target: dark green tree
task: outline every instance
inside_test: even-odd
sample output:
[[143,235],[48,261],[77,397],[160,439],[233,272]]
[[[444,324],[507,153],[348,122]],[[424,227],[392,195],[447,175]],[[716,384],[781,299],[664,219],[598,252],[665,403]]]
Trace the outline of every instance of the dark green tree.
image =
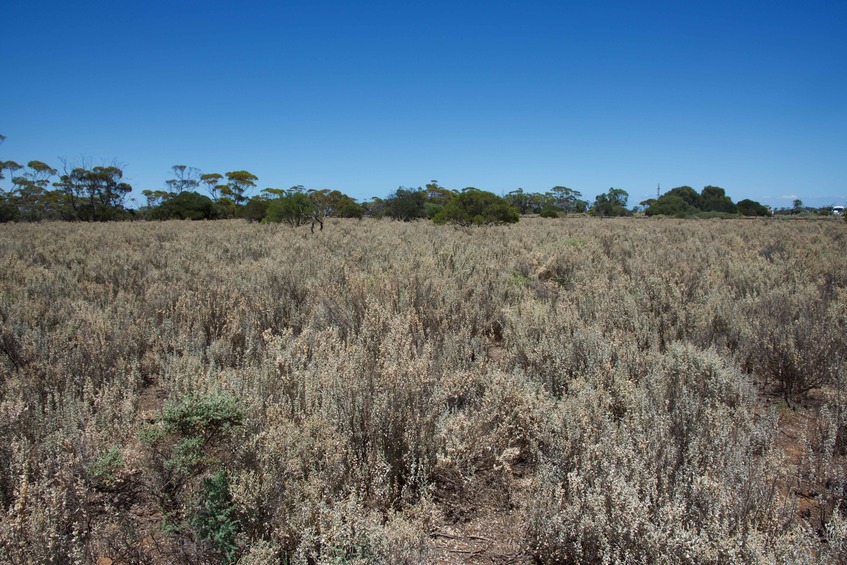
[[504,199],[492,193],[473,188],[466,188],[446,204],[442,210],[434,216],[433,221],[437,224],[444,224],[449,223],[462,226],[468,226],[513,223],[517,222],[520,216],[518,210],[514,208]]
[[296,186],[291,189],[270,202],[265,220],[269,222],[281,223],[285,223],[293,227],[297,227],[312,222],[315,215],[317,207],[314,200],[304,190],[302,186]]
[[533,213],[538,213],[545,208],[552,207],[556,207],[552,193],[529,193],[529,210]]
[[661,196],[658,200],[654,200],[645,211],[645,216],[652,216],[661,215],[677,217],[685,217],[696,214],[700,211],[678,195],[668,193]]
[[626,207],[628,199],[628,193],[622,189],[614,188],[610,188],[607,192],[598,195],[590,211],[593,215],[604,216],[624,216],[630,214]]
[[767,207],[764,206],[758,202],[747,199],[743,199],[736,204],[738,213],[744,216],[770,216],[771,214]]
[[337,215],[342,218],[351,218],[362,219],[366,213],[366,209],[361,205],[355,202],[349,202],[340,208]]
[[399,187],[396,191],[383,201],[386,214],[396,220],[405,221],[409,221],[426,217],[426,211],[425,206],[427,202],[427,194],[422,188],[409,188]]
[[9,178],[14,178],[14,173],[22,168],[20,164],[12,160],[9,161],[0,161],[0,180],[5,178],[3,171],[8,171]]
[[248,222],[261,222],[266,216],[271,202],[265,195],[258,195],[251,198],[239,212],[240,217],[242,217],[248,220]]
[[701,209],[700,195],[690,186],[682,186],[671,189],[662,196],[678,196],[689,205],[697,209]]
[[736,206],[729,197],[725,194],[725,189],[711,185],[703,188],[700,197],[700,209],[706,212],[721,212],[731,214],[737,213]]
[[208,197],[192,191],[185,191],[167,199],[150,211],[149,217],[154,220],[183,219],[195,220],[214,219],[218,217],[218,211],[214,202]]
[[548,206],[539,211],[539,216],[543,218],[558,218],[560,214],[558,207],[552,206]]

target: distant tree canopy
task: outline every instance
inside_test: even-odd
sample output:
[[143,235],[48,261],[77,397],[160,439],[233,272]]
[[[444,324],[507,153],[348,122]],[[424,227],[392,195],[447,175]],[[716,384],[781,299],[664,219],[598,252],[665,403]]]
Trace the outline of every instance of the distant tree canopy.
[[89,169],[83,166],[78,166],[66,171],[54,185],[64,193],[78,219],[85,221],[102,221],[123,219],[128,216],[124,206],[124,200],[133,188],[128,183],[122,182],[123,171],[116,166],[99,166]]
[[220,211],[212,200],[208,197],[192,191],[183,191],[165,200],[149,212],[149,218],[154,220],[185,219],[191,220],[214,219],[220,216]]
[[[628,193],[620,188],[612,188],[596,197],[591,207],[578,190],[557,184],[544,193],[526,192],[520,187],[494,201],[491,193],[471,187],[461,191],[445,188],[433,179],[424,188],[400,187],[386,197],[360,203],[337,189],[308,190],[299,185],[287,190],[267,188],[257,195],[249,194],[257,185],[259,178],[246,170],[206,173],[187,165],[173,165],[162,189],[146,189],[141,192],[147,203],[136,211],[125,206],[133,187],[124,180],[123,167],[116,164],[93,167],[86,163],[70,164],[63,162],[62,173],[43,161],[31,160],[24,165],[12,160],[0,160],[0,186],[0,222],[53,220],[82,221],[108,221],[139,217],[153,219],[182,218],[186,219],[243,218],[249,221],[283,222],[298,226],[307,223],[323,225],[324,217],[356,218],[388,216],[401,222],[427,218],[438,222],[471,225],[478,223],[507,223],[512,216],[507,210],[553,218],[564,214],[588,212],[596,216],[617,216],[633,214],[627,209]],[[659,197],[643,200],[633,211],[643,210],[647,216],[770,216],[771,210],[747,198],[735,204],[722,187],[708,185],[699,193],[690,186],[675,187]],[[832,207],[812,208],[795,198],[792,207],[776,209],[773,213],[808,216],[830,214]],[[6,139],[0,134],[0,144]],[[201,189],[209,196],[199,194]]]
[[736,206],[726,194],[723,188],[712,186],[706,186],[702,191],[700,197],[700,209],[707,212],[721,212],[729,214],[737,213]]
[[383,201],[384,210],[386,215],[396,220],[405,221],[409,221],[426,217],[427,192],[420,188],[411,188],[399,187],[396,191]]
[[645,212],[647,216],[661,215],[677,217],[686,217],[698,213],[700,210],[692,205],[681,196],[677,194],[665,194],[648,206]]
[[626,208],[629,195],[626,191],[616,188],[611,188],[605,193],[599,194],[595,199],[594,203],[589,211],[592,215],[603,216],[624,216],[632,214]]
[[518,210],[510,206],[506,200],[492,193],[472,188],[467,188],[452,198],[433,218],[434,223],[439,224],[449,223],[462,226],[489,225],[493,224],[514,223],[520,219]]
[[278,223],[285,223],[293,227],[296,227],[311,222],[317,210],[317,206],[313,199],[306,193],[302,190],[298,190],[298,186],[270,201],[265,220],[269,222]]
[[588,202],[581,199],[581,192],[562,186],[555,186],[545,193],[527,193],[521,187],[509,193],[504,197],[508,203],[522,214],[540,213],[547,208],[546,216],[550,216],[553,212],[560,213],[584,213],[588,207]]
[[251,222],[261,222],[266,216],[270,205],[270,201],[265,195],[258,195],[251,198],[250,199],[239,212],[239,216],[246,219]]
[[689,186],[678,187],[670,190],[656,199],[650,201],[645,211],[646,216],[655,216],[659,215],[672,216],[681,218],[700,215],[734,215],[739,214],[747,216],[766,216],[770,214],[766,208],[757,202],[750,200],[744,200],[736,206],[722,188],[710,185],[705,187],[699,194]]
[[736,206],[738,213],[744,216],[770,216],[771,214],[767,207],[764,206],[758,202],[749,199],[745,199],[738,202]]

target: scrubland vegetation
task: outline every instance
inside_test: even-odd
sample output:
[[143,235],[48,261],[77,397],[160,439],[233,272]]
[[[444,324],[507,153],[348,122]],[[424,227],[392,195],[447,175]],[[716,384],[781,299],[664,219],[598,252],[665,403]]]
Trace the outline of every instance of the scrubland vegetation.
[[843,221],[577,219],[525,219],[516,225],[456,230],[422,222],[328,219],[324,231],[245,221],[24,224],[0,227],[0,563],[398,563],[465,561],[596,563],[846,562],[847,436],[844,359],[847,336],[847,225]]

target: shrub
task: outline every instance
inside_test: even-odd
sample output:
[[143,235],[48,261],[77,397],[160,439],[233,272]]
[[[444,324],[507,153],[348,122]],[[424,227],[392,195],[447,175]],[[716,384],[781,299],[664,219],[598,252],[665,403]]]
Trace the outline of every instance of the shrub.
[[200,499],[192,517],[191,522],[200,539],[210,544],[220,555],[222,563],[233,563],[238,559],[239,549],[237,539],[240,529],[239,521],[229,488],[229,479],[226,471],[220,470],[203,480]]
[[845,329],[842,321],[829,307],[830,299],[816,295],[808,290],[798,289],[789,293],[777,292],[761,297],[753,311],[751,319],[752,331],[745,346],[746,366],[769,383],[788,402],[793,402],[809,391],[835,382],[844,362],[846,342],[843,337]]
[[546,206],[540,211],[539,216],[543,218],[558,218],[559,216],[560,210],[553,206]]
[[[603,222],[581,217],[562,222],[525,221],[506,229],[444,229],[429,223],[327,221],[332,227],[318,239],[244,221],[0,225],[0,563],[93,563],[103,556],[122,563],[213,563],[234,555],[244,563],[443,562],[464,558],[591,562],[807,562],[836,560],[843,536],[847,451],[847,404],[842,353],[847,329],[847,231],[841,221],[782,223],[703,219],[696,222]],[[502,533],[484,555],[450,552],[469,540],[432,536],[439,533],[462,536],[488,525]],[[823,375],[819,388],[803,393],[791,379],[811,382]],[[787,367],[788,386],[771,367]],[[791,407],[770,393],[788,391]]]
[[[186,491],[208,467],[218,465],[232,454],[227,452],[230,432],[242,424],[244,416],[242,407],[236,398],[225,394],[195,395],[188,394],[178,401],[166,406],[154,423],[142,429],[140,436],[142,441],[149,449],[148,467],[153,493],[160,505],[168,527],[178,534],[183,527]],[[218,484],[213,482],[210,488]]]

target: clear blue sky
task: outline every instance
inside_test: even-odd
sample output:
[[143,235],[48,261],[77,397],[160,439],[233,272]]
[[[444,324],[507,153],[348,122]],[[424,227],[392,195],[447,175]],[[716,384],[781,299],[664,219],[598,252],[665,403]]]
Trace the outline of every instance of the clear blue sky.
[[11,1],[4,6],[0,56],[0,133],[7,136],[0,159],[24,162],[36,158],[58,167],[60,158],[122,163],[140,204],[142,189],[164,189],[171,165],[184,164],[214,173],[245,169],[259,176],[259,187],[338,189],[360,199],[386,195],[399,186],[420,186],[434,178],[448,188],[476,187],[502,193],[520,187],[536,193],[560,184],[579,190],[589,199],[613,186],[629,191],[631,205],[655,194],[655,187],[719,185],[736,201],[747,197],[780,207],[799,196],[807,205],[847,204],[847,3],[842,1],[576,2],[445,2],[441,1],[343,2],[85,1],[51,2]]

